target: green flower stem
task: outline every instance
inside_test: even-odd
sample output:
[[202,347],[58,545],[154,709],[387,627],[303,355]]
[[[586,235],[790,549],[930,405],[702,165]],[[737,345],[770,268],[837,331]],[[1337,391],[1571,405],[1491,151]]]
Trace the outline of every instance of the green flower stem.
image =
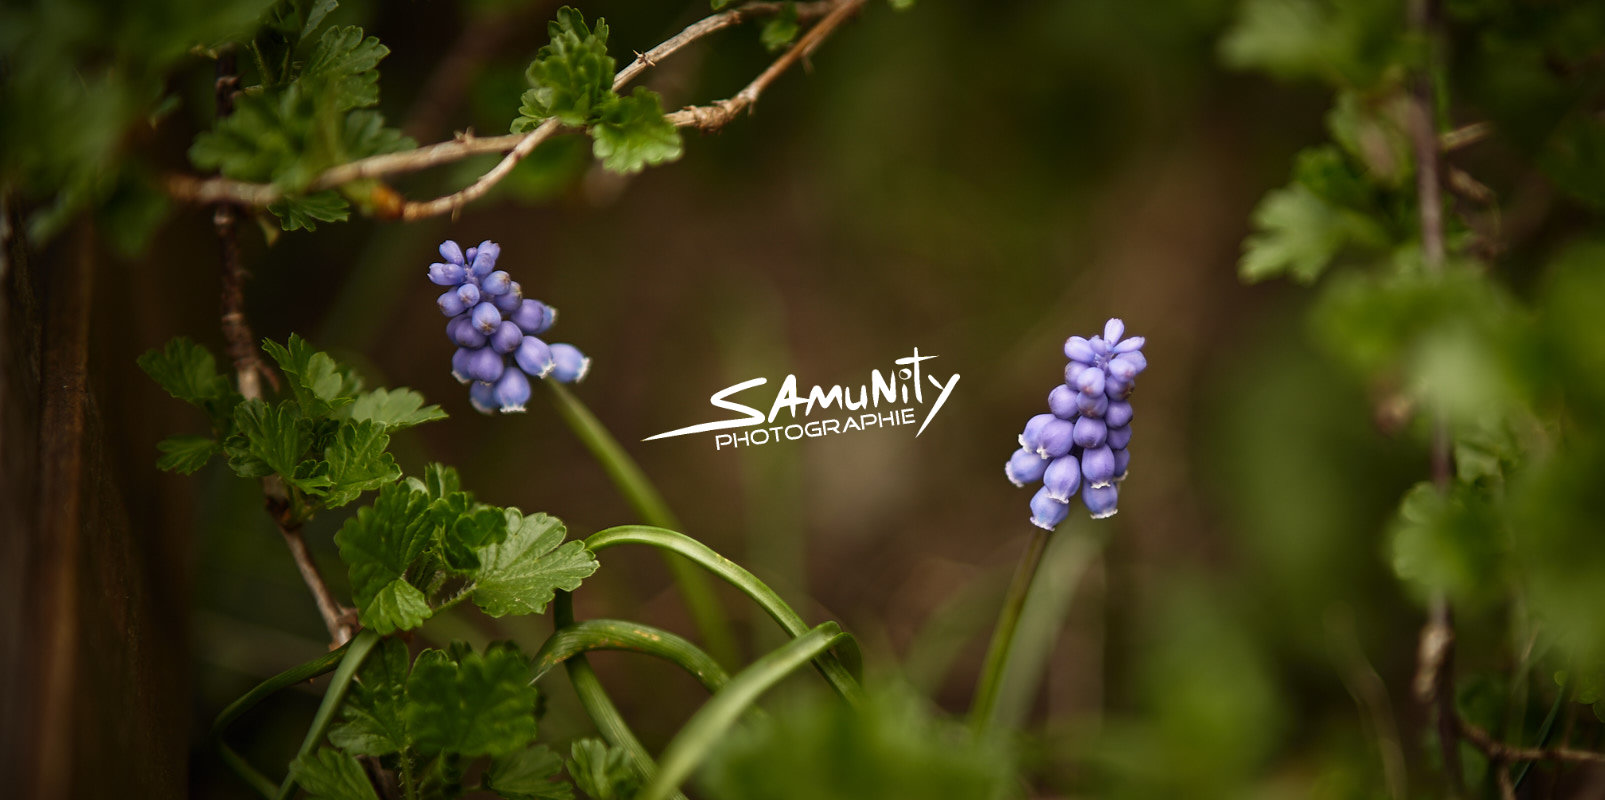
[[727,686],[698,710],[664,750],[661,766],[635,800],[663,800],[671,796],[682,782],[689,777],[726,732],[761,695],[799,667],[822,656],[846,636],[834,622],[826,622],[765,655],[735,676]]
[[[303,758],[309,755],[323,738],[336,713],[351,682],[363,662],[382,638],[371,630],[366,629],[359,632],[349,643],[336,669],[306,736],[298,752],[297,758]],[[286,776],[278,791],[278,800],[288,800],[294,790],[295,780],[293,774]]]
[[215,720],[211,730],[213,742],[225,764],[265,798],[271,800],[277,795],[277,786],[252,766],[226,743],[223,736],[228,726],[263,700],[281,690],[312,679],[335,669],[343,658],[349,645],[345,645],[322,656],[278,674],[258,685],[226,707]]
[[572,657],[593,650],[625,650],[657,656],[678,665],[692,675],[711,692],[718,692],[730,679],[723,668],[706,653],[687,640],[673,633],[639,623],[605,619],[593,619],[559,628],[543,644],[534,657],[534,680],[538,680],[554,667]]
[[[584,541],[593,554],[620,544],[643,544],[676,553],[728,582],[756,602],[793,638],[804,636],[810,629],[800,616],[776,593],[748,571],[694,539],[676,531],[646,526],[619,526],[595,533]],[[828,651],[821,653],[815,660],[815,666],[836,691],[846,700],[856,705],[862,698],[863,691],[854,674],[860,659],[856,643],[850,636],[842,640],[842,655],[850,664],[846,664],[836,654]]]
[[1032,581],[1040,564],[1051,532],[1043,530],[1034,535],[1009,587],[989,647],[970,712],[971,728],[977,732],[983,732],[992,725],[1000,685],[1006,669],[1018,625]]
[[[657,764],[637,738],[607,694],[583,653],[578,653],[564,660],[564,665],[574,689],[587,713],[607,742],[626,751],[639,774],[651,776],[657,773]],[[553,603],[554,624],[561,630],[575,625],[571,594],[564,591],[557,591]],[[677,791],[672,800],[686,800]]]
[[[681,526],[661,495],[635,462],[599,420],[570,392],[554,380],[540,381],[549,388],[553,404],[565,422],[596,459],[637,514],[649,525],[678,530]],[[680,558],[665,553],[665,561],[710,652],[721,664],[738,664],[739,657],[733,630],[706,577]]]

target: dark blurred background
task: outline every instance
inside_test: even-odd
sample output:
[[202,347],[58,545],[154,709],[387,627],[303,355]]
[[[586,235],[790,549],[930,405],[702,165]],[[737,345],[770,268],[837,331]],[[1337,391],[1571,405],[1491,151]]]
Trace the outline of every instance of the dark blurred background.
[[[246,230],[247,310],[257,336],[283,340],[293,330],[361,370],[370,385],[413,386],[453,416],[403,435],[395,447],[408,474],[435,460],[454,464],[482,500],[557,514],[577,536],[636,518],[538,391],[525,416],[480,417],[449,374],[450,349],[424,273],[440,240],[495,240],[524,292],[562,309],[554,337],[585,349],[594,367],[576,393],[626,444],[694,535],[764,577],[812,620],[837,618],[864,643],[870,671],[912,679],[952,712],[966,708],[1005,582],[1030,535],[1028,497],[1001,475],[1017,431],[1061,379],[1063,338],[1094,333],[1112,315],[1149,340],[1120,515],[1095,523],[1078,510],[1053,538],[1033,625],[1055,638],[1025,718],[1038,743],[1027,750],[1038,795],[1376,797],[1384,752],[1415,751],[1417,716],[1406,691],[1420,615],[1388,574],[1379,527],[1401,492],[1426,470],[1418,445],[1378,433],[1362,388],[1308,346],[1298,287],[1241,285],[1234,271],[1249,212],[1265,190],[1285,182],[1293,152],[1320,137],[1328,93],[1221,68],[1217,45],[1235,10],[1230,1],[922,2],[903,14],[874,3],[719,135],[688,134],[684,159],[627,180],[598,170],[575,138],[548,144],[493,195],[452,218],[402,225],[362,220],[284,235],[271,247]],[[203,742],[217,709],[261,679],[324,651],[321,622],[252,484],[214,466],[191,480],[156,472],[154,442],[202,423],[138,372],[135,356],[182,333],[218,350],[218,254],[208,211],[185,208],[160,233],[145,258],[99,265],[91,368],[139,534],[164,543],[165,594],[192,611],[169,622],[187,633],[193,740],[189,785],[196,796],[244,796]],[[555,3],[343,3],[335,21],[362,24],[391,48],[381,87],[384,113],[425,143],[465,130],[504,133]],[[855,385],[915,347],[964,377],[938,418],[919,439],[907,427],[715,453],[708,435],[641,443],[642,437],[709,418],[708,394],[750,377]],[[751,27],[721,33],[646,75],[670,107],[728,97],[771,61]],[[657,557],[618,550],[577,597],[579,615],[636,618],[689,634],[694,631]],[[658,748],[703,698],[695,684],[643,658],[600,653],[594,660],[612,694],[650,749]],[[608,17],[615,57],[646,49],[707,13],[703,3],[580,2],[587,17]],[[310,692],[252,715],[234,736],[258,764],[283,763],[318,699]],[[184,170],[183,147],[211,118],[209,65],[184,72],[184,108],[163,125],[160,167]],[[501,623],[462,609],[423,627],[424,641],[514,639],[532,650],[544,635],[538,622]],[[583,735],[590,727],[560,677],[552,680],[544,739]],[[458,188],[489,164],[481,160],[397,183],[418,200]],[[777,642],[771,622],[731,593],[747,656]],[[333,516],[315,521],[307,538],[341,594]],[[460,87],[426,88],[448,55],[467,61]],[[1396,714],[1404,734],[1375,721]]]

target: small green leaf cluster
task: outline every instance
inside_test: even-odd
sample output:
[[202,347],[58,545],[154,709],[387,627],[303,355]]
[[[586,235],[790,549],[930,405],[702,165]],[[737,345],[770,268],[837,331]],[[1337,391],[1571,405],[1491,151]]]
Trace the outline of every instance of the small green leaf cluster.
[[422,423],[445,418],[445,413],[408,388],[365,390],[356,374],[292,334],[284,346],[267,340],[263,348],[280,366],[288,396],[275,400],[241,398],[227,375],[219,373],[213,354],[186,338],[176,338],[161,350],[150,350],[139,359],[139,366],[174,397],[202,409],[211,427],[210,435],[173,436],[160,443],[159,468],[187,475],[200,469],[215,456],[224,455],[230,468],[240,477],[277,479],[285,486],[286,524],[301,524],[319,509],[342,507],[366,492],[397,481],[402,473],[387,450],[391,434]]
[[362,624],[382,634],[416,627],[439,609],[471,597],[483,612],[496,617],[543,612],[557,590],[572,591],[598,567],[594,556],[578,541],[564,542],[566,530],[560,521],[541,513],[526,515],[515,508],[503,509],[474,502],[472,495],[461,490],[455,470],[431,464],[423,478],[385,486],[372,506],[362,509],[335,534],[342,558],[349,566],[352,589]]
[[[633,796],[640,779],[622,751],[591,738],[574,741],[568,761],[536,741],[541,704],[532,681],[530,659],[510,642],[493,643],[478,653],[459,641],[444,649],[424,649],[413,659],[401,639],[385,639],[365,662],[342,704],[340,722],[329,730],[326,744],[291,764],[291,773],[315,800],[377,800],[377,794],[357,758],[370,757],[395,774],[406,797],[456,798],[469,791],[484,791],[509,800],[572,800],[575,786],[594,800],[620,800]],[[574,785],[561,780],[566,766]]]
[[608,27],[604,19],[597,19],[594,29],[587,26],[581,12],[564,6],[549,25],[550,42],[541,48],[525,73],[531,87],[521,98],[520,114],[510,126],[514,133],[525,132],[552,118],[570,127],[586,128],[593,140],[593,153],[610,171],[633,174],[648,166],[677,160],[683,152],[680,134],[664,115],[660,96],[640,86],[630,95],[621,96],[613,90],[615,60],[607,54]]
[[[329,27],[313,42],[313,33],[337,3],[321,0],[309,6],[290,0],[282,0],[267,12],[262,30],[248,45],[262,82],[238,95],[233,114],[219,120],[213,129],[198,135],[188,154],[197,168],[215,169],[232,179],[275,184],[290,194],[270,206],[285,230],[314,229],[318,222],[341,221],[349,216],[348,198],[335,190],[303,193],[316,176],[329,167],[364,157],[413,148],[416,143],[386,125],[383,116],[373,108],[379,101],[377,66],[390,50],[359,27]],[[348,197],[363,199],[365,186],[342,187]]]

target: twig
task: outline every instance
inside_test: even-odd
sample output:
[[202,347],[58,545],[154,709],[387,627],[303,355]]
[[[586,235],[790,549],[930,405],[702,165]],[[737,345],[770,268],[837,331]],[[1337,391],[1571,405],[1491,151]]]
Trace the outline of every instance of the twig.
[[1438,145],[1440,150],[1446,153],[1455,151],[1481,142],[1489,138],[1493,132],[1493,127],[1491,123],[1485,121],[1472,123],[1444,133],[1438,137]]
[[[555,120],[548,120],[528,133],[489,137],[461,134],[449,141],[397,153],[378,155],[332,167],[319,174],[304,189],[309,192],[323,190],[358,180],[415,172],[482,154],[505,153],[503,160],[465,189],[433,200],[399,204],[384,215],[409,221],[458,211],[463,205],[484,195],[542,142],[554,135],[559,127]],[[797,60],[805,57],[850,14],[863,6],[867,0],[822,0],[797,4],[798,19],[821,18],[800,40],[735,97],[706,107],[690,107],[667,115],[673,125],[715,130],[727,123],[738,112],[751,107],[768,85]],[[616,91],[669,55],[714,32],[757,18],[778,13],[785,5],[777,2],[756,2],[704,18],[630,62],[615,75],[614,87]],[[286,192],[277,185],[245,182],[216,177],[204,179],[187,175],[167,176],[164,189],[176,199],[199,203],[229,202],[260,209],[282,198]]]
[[[263,395],[260,379],[264,375],[277,391],[279,387],[276,375],[261,362],[254,339],[243,309],[243,283],[248,274],[242,263],[237,235],[237,207],[225,198],[214,205],[213,224],[219,240],[222,270],[221,327],[229,355],[234,364],[239,393],[246,399],[260,399]],[[283,537],[319,609],[335,648],[350,640],[352,629],[346,614],[325,583],[302,537],[299,525],[289,521],[287,493],[282,482],[274,476],[262,481],[268,509]],[[238,86],[234,54],[232,47],[219,54],[216,67],[215,100],[218,118],[223,118],[232,113]]]
[[[1458,742],[1459,729],[1454,692],[1454,633],[1452,608],[1441,592],[1431,600],[1429,618],[1420,635],[1415,693],[1419,701],[1434,711],[1439,737],[1439,746],[1450,797],[1463,797],[1464,789]],[[1440,145],[1434,122],[1435,99],[1431,71],[1423,68],[1413,79],[1411,130],[1417,165],[1417,184],[1423,260],[1428,273],[1441,273],[1445,257],[1439,153]],[[1440,491],[1446,491],[1452,476],[1451,450],[1447,425],[1441,414],[1434,414],[1431,453],[1431,474]],[[1437,57],[1439,22],[1437,0],[1411,0],[1410,25],[1427,39],[1430,59]]]
[[1491,759],[1510,762],[1519,761],[1551,761],[1573,763],[1605,764],[1605,753],[1562,747],[1522,747],[1510,745],[1497,740],[1489,733],[1473,723],[1460,719],[1457,725],[1465,738]]
[[666,116],[677,126],[693,126],[704,130],[715,131],[724,126],[738,114],[749,109],[755,104],[762,92],[793,64],[809,55],[838,26],[865,5],[866,0],[841,0],[828,14],[799,38],[793,46],[735,96],[708,106],[691,106]]
[[1329,611],[1325,620],[1329,644],[1338,663],[1339,677],[1370,724],[1377,744],[1389,796],[1395,800],[1403,800],[1408,794],[1408,776],[1399,734],[1386,684],[1366,657],[1355,631],[1352,614],[1348,609]]

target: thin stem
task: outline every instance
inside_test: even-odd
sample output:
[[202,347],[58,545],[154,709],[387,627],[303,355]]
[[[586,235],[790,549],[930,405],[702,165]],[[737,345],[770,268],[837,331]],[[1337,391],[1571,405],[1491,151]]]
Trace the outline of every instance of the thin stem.
[[[563,662],[571,683],[585,710],[605,739],[612,745],[623,749],[640,774],[649,776],[657,773],[657,764],[633,732],[606,692],[584,654],[575,654]],[[553,602],[554,622],[560,630],[574,625],[572,598],[569,592],[558,591]],[[685,800],[677,791],[674,796],[675,800]]]
[[661,658],[679,666],[698,680],[709,692],[718,692],[729,680],[729,674],[707,654],[690,642],[670,632],[639,623],[606,619],[594,619],[559,628],[545,641],[533,659],[533,681],[537,681],[553,668],[574,656],[596,650],[619,650],[643,653]]
[[312,679],[335,669],[346,653],[343,647],[285,671],[268,679],[228,705],[216,718],[211,729],[212,741],[224,763],[263,797],[272,800],[276,797],[278,787],[253,767],[225,742],[224,733],[230,724],[268,697],[286,688]]
[[637,796],[637,800],[665,800],[689,776],[737,720],[761,695],[795,670],[826,653],[846,636],[834,622],[826,622],[760,658],[733,678],[728,686],[699,709],[665,748],[659,768]]
[[[1412,142],[1417,165],[1418,208],[1424,266],[1429,273],[1438,274],[1444,270],[1445,251],[1440,170],[1440,144],[1435,125],[1436,100],[1433,77],[1438,59],[1440,31],[1439,7],[1436,0],[1411,0],[1410,25],[1427,40],[1428,64],[1413,77],[1411,125]],[[1431,600],[1429,618],[1421,631],[1415,689],[1419,701],[1433,709],[1439,736],[1440,754],[1450,797],[1462,797],[1465,791],[1458,745],[1460,729],[1454,694],[1454,642],[1453,611],[1447,598],[1440,593]],[[1440,411],[1434,411],[1431,453],[1432,478],[1441,491],[1447,491],[1453,469],[1448,427]]]
[[1013,644],[1016,631],[1032,581],[1037,571],[1051,533],[1041,529],[1034,534],[1020,562],[1007,592],[989,647],[970,712],[970,723],[973,730],[981,733],[992,725],[999,690]]
[[704,130],[717,131],[740,113],[749,109],[756,103],[762,93],[782,74],[794,64],[812,54],[813,50],[841,24],[864,6],[867,0],[840,0],[828,14],[799,38],[795,44],[736,95],[729,99],[707,106],[692,106],[668,115],[669,121],[678,126],[691,125]]
[[[595,533],[585,540],[587,548],[594,553],[622,544],[643,544],[680,554],[734,586],[760,605],[779,625],[795,638],[805,635],[810,629],[800,616],[774,591],[748,571],[694,539],[679,532],[647,526],[619,526]],[[825,652],[815,659],[815,666],[832,686],[843,698],[856,705],[862,700],[863,691],[852,671],[835,653]],[[850,662],[857,663],[860,657],[856,643],[849,637],[843,640],[842,655]]]
[[[680,530],[681,526],[662,496],[645,474],[608,430],[577,397],[555,381],[543,381],[550,390],[554,406],[569,428],[591,453],[626,500],[646,524],[661,528]],[[665,562],[710,653],[722,664],[738,663],[738,649],[731,624],[706,577],[684,559],[670,553],[663,553]]]
[[299,526],[286,525],[281,520],[279,529],[302,577],[313,597],[334,646],[344,645],[351,639],[352,629],[345,610],[338,602],[324,580],[305,542]]
[[[381,639],[372,630],[363,630],[352,639],[337,667],[297,755],[297,759],[307,757],[323,739],[341,704],[351,682],[364,661]],[[278,800],[288,800],[294,790],[296,782],[293,774],[287,775],[278,792]]]

